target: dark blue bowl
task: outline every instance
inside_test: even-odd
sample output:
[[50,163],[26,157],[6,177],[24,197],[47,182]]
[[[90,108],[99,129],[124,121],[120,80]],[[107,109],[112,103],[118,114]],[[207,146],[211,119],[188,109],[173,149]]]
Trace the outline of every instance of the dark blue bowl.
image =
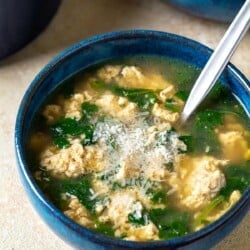
[[[182,249],[201,249],[208,248],[217,243],[239,223],[249,208],[250,204],[249,200],[250,190],[247,190],[236,205],[227,213],[214,223],[199,231],[186,236],[166,241],[146,242],[148,243],[127,241],[111,238],[91,231],[77,224],[62,214],[54,205],[49,202],[36,183],[31,174],[25,155],[25,147],[30,126],[30,122],[40,106],[51,92],[61,84],[63,80],[79,71],[101,62],[111,59],[116,59],[124,56],[147,55],[154,55],[165,56],[188,63],[197,67],[203,67],[211,54],[211,50],[201,44],[186,38],[171,34],[153,31],[142,30],[140,31],[124,31],[105,34],[97,36],[74,45],[63,52],[49,63],[38,75],[33,81],[26,92],[21,103],[18,113],[15,130],[15,144],[17,160],[22,181],[32,203],[37,211],[48,225],[64,240],[77,248],[94,249],[98,250],[103,249],[174,249],[178,248]],[[223,84],[229,85],[232,90],[247,110],[250,111],[249,89],[250,83],[231,63],[225,70],[221,78]]]
[[192,14],[197,16],[215,20],[220,21],[230,22],[235,16],[245,1],[246,0],[219,0],[215,1],[207,0],[164,0]]
[[44,29],[51,19],[55,13],[61,1],[61,0],[0,0],[0,59],[1,59],[15,52],[21,48],[34,38]]

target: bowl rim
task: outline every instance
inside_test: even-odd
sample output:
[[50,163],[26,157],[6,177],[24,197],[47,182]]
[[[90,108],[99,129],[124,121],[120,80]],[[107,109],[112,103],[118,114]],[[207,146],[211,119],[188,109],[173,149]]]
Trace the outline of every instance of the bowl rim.
[[[228,222],[242,207],[248,206],[250,198],[250,188],[247,189],[236,204],[219,219],[198,231],[190,233],[186,235],[168,240],[164,240],[145,242],[129,241],[107,236],[93,231],[78,224],[66,216],[47,199],[35,181],[27,164],[24,156],[25,154],[23,146],[23,124],[25,116],[25,113],[34,94],[44,80],[55,68],[60,67],[61,63],[80,51],[85,49],[90,46],[108,41],[113,41],[122,39],[143,38],[149,37],[155,39],[173,41],[183,46],[190,47],[195,50],[204,55],[210,55],[214,51],[202,44],[192,39],[182,36],[170,33],[159,31],[143,29],[136,29],[134,30],[127,30],[115,31],[97,35],[79,42],[64,50],[51,60],[37,75],[28,87],[23,97],[19,107],[16,120],[14,136],[16,157],[18,165],[19,173],[22,174],[29,187],[43,205],[49,211],[61,221],[65,225],[74,231],[96,243],[101,243],[105,245],[113,245],[120,247],[134,248],[136,249],[141,248],[148,249],[146,248],[169,247],[169,246],[180,247],[189,244],[212,233]],[[233,65],[230,62],[225,69],[230,72],[238,79],[238,81],[247,92],[250,88],[250,83],[246,77]]]

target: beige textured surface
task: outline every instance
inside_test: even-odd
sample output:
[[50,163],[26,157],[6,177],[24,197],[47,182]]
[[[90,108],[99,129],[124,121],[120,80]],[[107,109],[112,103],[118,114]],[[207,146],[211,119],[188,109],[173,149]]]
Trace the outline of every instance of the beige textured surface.
[[[46,63],[61,50],[75,42],[96,34],[119,29],[141,28],[161,30],[179,34],[195,39],[214,49],[226,29],[227,25],[204,20],[186,15],[158,0],[151,1],[141,0],[65,0],[56,16],[45,32],[24,49],[17,54],[0,63],[0,157],[1,161],[0,172],[0,249],[72,249],[52,233],[32,208],[25,194],[19,179],[15,161],[13,138],[14,124],[18,106],[23,95],[30,82]],[[240,225],[214,249],[250,249],[250,213]],[[250,78],[250,31],[241,44],[232,61]]]

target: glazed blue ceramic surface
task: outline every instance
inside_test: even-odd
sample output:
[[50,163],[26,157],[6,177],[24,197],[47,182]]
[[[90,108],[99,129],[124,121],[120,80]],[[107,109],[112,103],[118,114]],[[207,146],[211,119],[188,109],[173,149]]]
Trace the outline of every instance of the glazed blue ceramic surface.
[[202,17],[215,20],[220,21],[230,22],[235,16],[237,12],[246,0],[164,0],[190,13],[191,14]]
[[[197,67],[202,68],[210,56],[212,51],[206,47],[194,41],[173,34],[144,30],[124,31],[105,34],[94,37],[74,45],[70,48],[63,52],[49,63],[38,75],[33,81],[26,92],[21,103],[18,113],[15,130],[15,142],[17,161],[21,178],[25,188],[32,203],[37,211],[50,228],[64,240],[73,246],[79,249],[97,250],[108,249],[208,249],[218,242],[236,226],[244,216],[249,209],[250,205],[249,198],[250,194],[250,190],[246,191],[238,203],[227,213],[214,223],[199,231],[186,236],[166,241],[146,242],[148,243],[127,241],[111,238],[91,231],[75,223],[64,215],[52,204],[48,201],[35,182],[26,163],[25,152],[25,146],[32,119],[37,111],[48,95],[54,91],[65,79],[79,71],[107,60],[120,58],[124,56],[155,55],[164,56],[183,61]],[[249,87],[249,82],[235,67],[229,64],[223,73],[220,81],[229,86],[248,112],[250,111]]]
[[19,49],[25,45],[30,41],[44,29],[51,19],[55,13],[61,1],[62,0],[0,0],[0,59],[1,59],[15,52]]

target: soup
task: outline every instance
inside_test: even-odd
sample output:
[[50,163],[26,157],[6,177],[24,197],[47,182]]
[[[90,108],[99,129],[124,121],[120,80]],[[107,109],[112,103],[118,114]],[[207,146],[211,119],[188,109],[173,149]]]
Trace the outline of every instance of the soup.
[[219,218],[237,202],[250,183],[249,119],[227,88],[218,84],[204,103],[185,125],[180,126],[180,113],[188,96],[191,85],[198,74],[198,70],[182,63],[164,58],[141,57],[139,58],[130,58],[98,66],[78,74],[65,82],[45,103],[33,123],[27,147],[28,160],[35,179],[49,199],[67,216],[81,225],[109,236],[135,241],[148,241],[175,238],[196,231]]

